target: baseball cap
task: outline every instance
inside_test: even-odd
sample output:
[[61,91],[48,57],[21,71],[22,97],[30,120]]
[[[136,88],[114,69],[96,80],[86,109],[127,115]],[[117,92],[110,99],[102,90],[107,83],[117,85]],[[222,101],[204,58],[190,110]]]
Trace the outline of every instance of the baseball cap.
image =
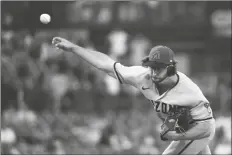
[[168,65],[175,64],[176,62],[174,58],[174,52],[168,47],[160,45],[153,47],[150,52],[148,57],[148,61],[143,64],[143,65],[152,67],[153,66],[160,67],[164,67]]

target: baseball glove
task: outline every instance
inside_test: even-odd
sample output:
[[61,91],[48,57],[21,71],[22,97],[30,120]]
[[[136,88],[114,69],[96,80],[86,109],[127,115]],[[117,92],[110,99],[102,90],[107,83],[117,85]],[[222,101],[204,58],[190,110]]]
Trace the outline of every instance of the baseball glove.
[[190,113],[189,108],[185,107],[178,107],[180,108],[171,109],[168,113],[168,115],[164,121],[164,122],[161,127],[161,131],[160,136],[161,136],[161,140],[168,140],[163,136],[170,131],[176,131],[178,133],[185,134],[186,131],[190,128],[190,124],[189,123],[192,119]]

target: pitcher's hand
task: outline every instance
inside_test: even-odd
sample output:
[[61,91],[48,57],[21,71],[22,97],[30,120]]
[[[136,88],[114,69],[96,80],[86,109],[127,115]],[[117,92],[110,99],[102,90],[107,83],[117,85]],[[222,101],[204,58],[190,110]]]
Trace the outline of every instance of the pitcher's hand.
[[52,41],[52,43],[56,48],[61,49],[65,51],[72,51],[72,50],[75,45],[76,44],[74,44],[71,42],[63,38],[59,37],[54,37]]

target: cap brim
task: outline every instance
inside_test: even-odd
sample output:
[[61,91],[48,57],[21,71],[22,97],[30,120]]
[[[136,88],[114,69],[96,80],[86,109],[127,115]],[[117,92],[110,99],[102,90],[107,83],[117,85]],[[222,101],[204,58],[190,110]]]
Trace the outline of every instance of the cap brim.
[[142,64],[145,66],[148,66],[152,68],[156,67],[161,68],[165,68],[168,64],[161,63],[152,61],[148,61]]

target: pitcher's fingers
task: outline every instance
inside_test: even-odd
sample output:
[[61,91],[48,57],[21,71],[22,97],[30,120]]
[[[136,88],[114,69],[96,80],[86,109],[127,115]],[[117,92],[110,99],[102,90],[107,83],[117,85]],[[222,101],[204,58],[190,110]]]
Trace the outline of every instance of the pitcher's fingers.
[[52,41],[53,46],[54,45],[58,42],[57,41],[56,42],[54,38]]
[[59,45],[56,45],[55,48],[57,50],[59,50],[63,48]]
[[62,45],[60,43],[56,43],[54,44],[56,48],[57,46],[58,48]]
[[53,44],[57,43],[62,41],[62,38],[58,37],[54,37],[52,41]]

